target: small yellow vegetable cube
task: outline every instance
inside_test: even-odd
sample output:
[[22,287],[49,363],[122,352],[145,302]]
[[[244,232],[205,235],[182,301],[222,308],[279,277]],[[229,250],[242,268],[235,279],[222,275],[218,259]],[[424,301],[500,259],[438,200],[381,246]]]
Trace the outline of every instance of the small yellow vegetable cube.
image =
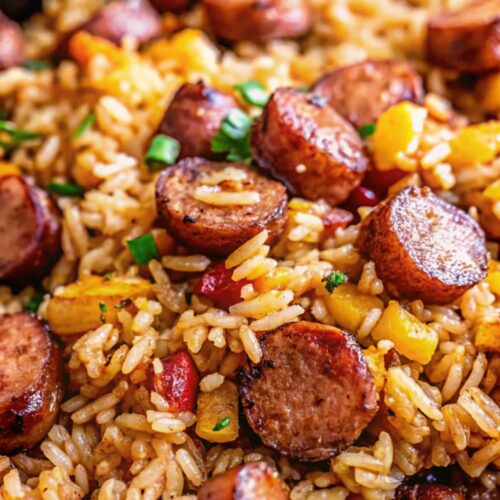
[[500,110],[500,71],[482,78],[477,87],[477,89],[482,107],[486,111],[494,113]]
[[484,196],[490,199],[495,202],[500,200],[500,179],[499,179],[488,186],[483,192]]
[[500,295],[500,271],[497,271],[490,273],[486,279],[490,286],[490,290],[496,295]]
[[379,350],[374,346],[371,346],[363,350],[363,354],[367,362],[368,367],[373,377],[377,393],[380,393],[384,386],[387,373],[386,369],[385,369],[384,352]]
[[473,165],[490,163],[495,157],[498,150],[497,137],[500,128],[498,122],[489,122],[479,125],[472,125],[464,128],[458,132],[454,139],[450,141],[451,152],[447,160],[454,166],[463,167]]
[[375,163],[378,170],[389,170],[396,167],[396,156],[399,154],[410,155],[416,152],[418,148],[425,123],[428,111],[424,108],[408,102],[402,102],[386,110],[378,119],[373,137]]
[[200,393],[197,402],[197,417],[196,434],[200,437],[210,442],[221,443],[232,441],[237,438],[239,433],[238,410],[238,394],[237,385],[227,380],[218,388],[208,393]]
[[62,292],[53,296],[49,301],[46,314],[47,321],[54,332],[60,335],[73,335],[97,328],[105,322],[114,324],[117,320],[117,313],[120,303],[125,305],[124,301],[139,297],[151,297],[153,292],[151,283],[143,279],[137,278],[123,278],[115,277],[108,280],[99,276],[88,276],[64,288]]
[[475,340],[476,347],[480,350],[487,351],[500,352],[500,319],[492,323],[482,323],[478,328]]
[[393,342],[397,351],[411,360],[416,361],[424,365],[429,363],[437,347],[438,341],[438,336],[437,332],[427,326],[402,307],[395,301],[390,301],[381,318],[372,331],[372,336],[375,341],[386,339]]
[[383,309],[383,303],[378,297],[362,293],[353,283],[344,283],[334,289],[332,293],[324,297],[327,308],[334,319],[341,327],[354,333],[358,328],[370,310],[374,308]]
[[20,170],[15,164],[7,162],[0,162],[0,178],[1,176],[14,175],[21,175],[21,171]]

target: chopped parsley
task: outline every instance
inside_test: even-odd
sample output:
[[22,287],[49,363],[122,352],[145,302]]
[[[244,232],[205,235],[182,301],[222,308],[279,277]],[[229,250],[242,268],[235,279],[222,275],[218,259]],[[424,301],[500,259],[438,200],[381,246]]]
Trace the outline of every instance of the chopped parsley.
[[49,182],[48,190],[53,193],[61,196],[74,197],[79,197],[83,196],[84,192],[83,188],[75,184],[64,183],[60,183],[55,181]]
[[364,139],[374,134],[376,129],[376,125],[373,123],[369,123],[371,124],[366,124],[361,126],[358,130],[358,132],[361,138]]
[[213,427],[213,431],[219,431],[226,427],[230,424],[230,419],[229,417],[225,417],[216,423],[217,424]]
[[96,117],[94,114],[90,113],[81,121],[77,128],[73,131],[72,136],[73,139],[77,139],[81,137],[93,126],[96,121]]
[[243,162],[251,159],[250,138],[251,128],[253,124],[253,119],[243,111],[235,108],[230,111],[226,116],[223,121],[218,132],[212,140],[211,147],[212,152],[217,153],[226,153],[226,157],[227,161]]
[[26,60],[22,65],[23,67],[32,71],[38,71],[51,68],[52,66],[50,62],[46,60]]
[[146,164],[151,171],[155,171],[161,169],[166,165],[169,166],[175,163],[180,153],[180,145],[178,141],[171,137],[163,134],[157,134],[152,140],[145,157]]
[[45,293],[44,291],[38,291],[34,293],[34,295],[29,298],[24,307],[25,310],[31,312],[36,313],[39,307],[43,300]]
[[20,144],[29,141],[40,138],[42,136],[37,132],[29,131],[17,128],[15,124],[9,121],[1,119],[0,122],[0,132],[4,133],[10,137],[10,140],[6,140],[0,139],[0,145],[4,150],[9,151],[11,150]]
[[324,285],[326,289],[329,293],[332,293],[334,289],[346,282],[348,280],[347,275],[342,272],[338,271],[334,271],[323,279]]
[[154,239],[152,234],[148,233],[140,237],[127,241],[128,247],[135,261],[139,265],[143,265],[148,264],[149,261],[155,259],[159,259],[159,253]]
[[234,85],[234,88],[241,94],[245,101],[252,105],[260,107],[264,107],[267,103],[270,97],[268,93],[260,82],[253,80],[249,80],[249,81]]

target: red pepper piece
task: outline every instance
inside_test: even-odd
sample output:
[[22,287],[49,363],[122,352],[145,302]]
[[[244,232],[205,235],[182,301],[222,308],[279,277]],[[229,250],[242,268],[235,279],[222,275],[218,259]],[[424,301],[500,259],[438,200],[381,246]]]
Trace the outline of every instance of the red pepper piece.
[[355,210],[362,206],[367,206],[372,207],[377,205],[380,201],[380,200],[376,193],[370,189],[362,186],[358,186],[354,191],[352,191],[347,201],[347,206]]
[[334,236],[336,229],[341,228],[345,228],[352,222],[353,218],[353,214],[346,210],[339,208],[334,208],[324,214],[323,218],[324,230],[327,236]]
[[195,288],[194,293],[205,298],[210,300],[216,307],[223,309],[227,309],[232,305],[241,301],[241,291],[242,287],[252,282],[245,279],[236,282],[231,279],[233,269],[226,269],[224,263],[222,262],[204,274]]
[[198,371],[194,362],[190,356],[186,351],[178,351],[168,357],[162,360],[163,370],[160,374],[155,374],[151,367],[150,380],[150,388],[161,395],[169,404],[173,412],[186,411],[193,412],[195,405],[198,391],[199,377]]

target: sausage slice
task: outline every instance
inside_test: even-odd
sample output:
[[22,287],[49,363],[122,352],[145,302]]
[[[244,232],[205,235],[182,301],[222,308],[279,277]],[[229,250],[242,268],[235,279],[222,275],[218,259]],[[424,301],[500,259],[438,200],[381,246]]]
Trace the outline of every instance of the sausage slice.
[[220,38],[229,41],[247,40],[257,42],[265,42],[273,39],[298,37],[308,33],[312,23],[312,14],[308,0],[202,0],[213,32]]
[[18,65],[24,61],[25,57],[25,43],[23,34],[19,25],[9,19],[0,10],[0,70],[9,68]]
[[416,484],[418,485],[407,486],[409,485],[400,486],[396,491],[396,500],[465,500],[462,494],[459,493],[455,490],[446,486],[434,484]]
[[181,145],[181,158],[198,156],[208,158],[216,157],[211,150],[211,141],[218,131],[225,117],[231,109],[239,107],[236,101],[232,96],[206,85],[202,82],[185,84],[180,87],[168,107],[157,132],[174,137]]
[[286,500],[290,497],[287,488],[276,472],[271,469],[265,462],[252,462],[233,468],[212,478],[198,490],[197,500]]
[[465,72],[478,72],[500,69],[500,0],[479,0],[470,3],[459,10],[444,13],[430,19],[427,27],[426,50],[429,61],[437,65]]
[[420,76],[407,64],[392,60],[384,60],[382,61],[367,61],[339,68],[326,74],[315,83],[312,89],[313,93],[327,98],[330,105],[342,116],[358,128],[363,125],[376,122],[379,116],[390,107],[402,101],[409,101],[420,103],[423,97],[423,85]]
[[61,228],[57,209],[52,201],[46,193],[40,189],[29,185],[22,177],[13,175],[0,177],[0,240],[0,282],[5,282],[19,288],[28,283],[39,280],[45,276],[60,254],[60,240]]
[[154,8],[160,12],[179,12],[184,10],[191,6],[194,3],[193,0],[151,0],[151,4],[152,4]]
[[61,352],[51,340],[47,326],[33,315],[26,313],[0,316],[0,453],[4,454],[19,449],[32,448],[45,436],[55,421],[62,397]]
[[322,97],[307,95],[289,88],[280,88],[272,95],[253,131],[252,138],[252,148],[256,159],[262,167],[268,169],[290,189],[293,193],[311,200],[323,198],[332,205],[336,205],[346,200],[352,190],[360,184],[368,165],[368,160],[363,151],[363,146],[358,134],[350,124],[330,107]]
[[377,275],[382,279],[387,290],[392,294],[410,299],[420,299],[427,303],[443,304],[452,302],[468,289],[486,276],[487,266],[487,254],[484,234],[477,222],[464,212],[436,196],[427,188],[418,188],[412,185],[381,203],[362,223],[358,242],[358,246],[365,255],[375,263]]
[[[209,161],[198,158],[188,158],[169,168],[160,175],[156,183],[156,200],[158,213],[170,234],[189,248],[210,255],[225,257],[242,244],[264,229],[268,230],[270,235],[269,240],[274,241],[284,228],[286,220],[286,212],[287,198],[284,186],[277,182],[268,179],[248,169],[244,165]],[[229,167],[238,171],[245,177],[242,181],[243,189],[259,193],[259,202],[252,204],[244,205],[218,206],[194,199],[199,188],[206,189],[205,181],[212,174],[223,171]],[[219,190],[232,182],[224,182],[218,186],[208,186],[208,190]]]
[[263,353],[262,360],[257,366],[248,361],[243,370],[241,390],[243,408],[249,424],[266,445],[278,450],[282,455],[305,461],[320,461],[335,456],[357,439],[377,411],[376,392],[374,381],[359,347],[349,334],[337,328],[309,322],[300,322],[285,325],[273,331],[260,334],[259,340]]

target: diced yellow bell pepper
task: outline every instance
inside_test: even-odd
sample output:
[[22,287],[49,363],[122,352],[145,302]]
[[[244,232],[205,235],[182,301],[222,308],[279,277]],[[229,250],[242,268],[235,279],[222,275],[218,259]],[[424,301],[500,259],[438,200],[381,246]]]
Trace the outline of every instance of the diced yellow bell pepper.
[[284,288],[289,279],[293,271],[289,268],[281,267],[277,267],[265,275],[254,280],[253,283],[254,288],[259,292],[264,292],[272,290],[279,290]]
[[500,320],[490,323],[481,323],[477,331],[475,339],[475,343],[476,347],[480,350],[487,351],[500,352]]
[[82,66],[87,65],[96,55],[104,55],[111,63],[119,65],[127,63],[127,54],[122,50],[107,40],[90,34],[84,31],[79,31],[71,37],[69,43],[69,50],[70,54],[77,63]]
[[99,276],[89,276],[64,288],[64,290],[50,299],[47,307],[46,318],[52,330],[59,335],[73,335],[97,328],[104,322],[113,323],[117,321],[117,306],[125,300],[140,297],[152,297],[153,293],[152,284],[144,279],[136,278],[122,278],[116,277],[109,280]]
[[500,71],[482,78],[477,87],[477,89],[482,107],[485,111],[493,113],[500,111]]
[[500,200],[500,179],[499,179],[488,186],[483,192],[484,196],[490,199],[495,202]]
[[489,283],[490,289],[494,294],[499,295],[500,295],[500,271],[496,271],[489,274],[488,275],[486,279],[487,283]]
[[429,363],[437,347],[438,341],[438,335],[436,331],[430,328],[419,320],[413,315],[400,306],[397,301],[390,301],[383,313],[379,321],[371,332],[372,336],[375,341],[386,339],[393,342],[397,351],[411,360],[416,361],[424,365]]
[[218,388],[208,393],[200,393],[197,402],[197,417],[196,434],[201,438],[210,442],[219,443],[230,442],[237,438],[239,433],[238,408],[238,394],[237,385],[227,380]]
[[331,294],[324,297],[326,305],[331,315],[339,326],[354,333],[358,328],[370,310],[374,308],[383,309],[383,303],[378,297],[362,293],[353,283],[344,283],[333,290]]
[[375,165],[378,170],[390,170],[396,167],[396,156],[399,154],[412,155],[418,148],[425,123],[428,111],[424,108],[408,102],[402,102],[390,108],[381,115],[377,121],[376,128],[373,138]]
[[10,175],[17,175],[17,176],[21,175],[21,171],[20,170],[15,164],[7,162],[0,162],[0,177]]
[[374,380],[377,393],[380,393],[384,386],[387,373],[386,369],[385,369],[384,352],[379,350],[374,346],[371,346],[363,350],[363,354],[367,362],[370,371],[372,375]]

